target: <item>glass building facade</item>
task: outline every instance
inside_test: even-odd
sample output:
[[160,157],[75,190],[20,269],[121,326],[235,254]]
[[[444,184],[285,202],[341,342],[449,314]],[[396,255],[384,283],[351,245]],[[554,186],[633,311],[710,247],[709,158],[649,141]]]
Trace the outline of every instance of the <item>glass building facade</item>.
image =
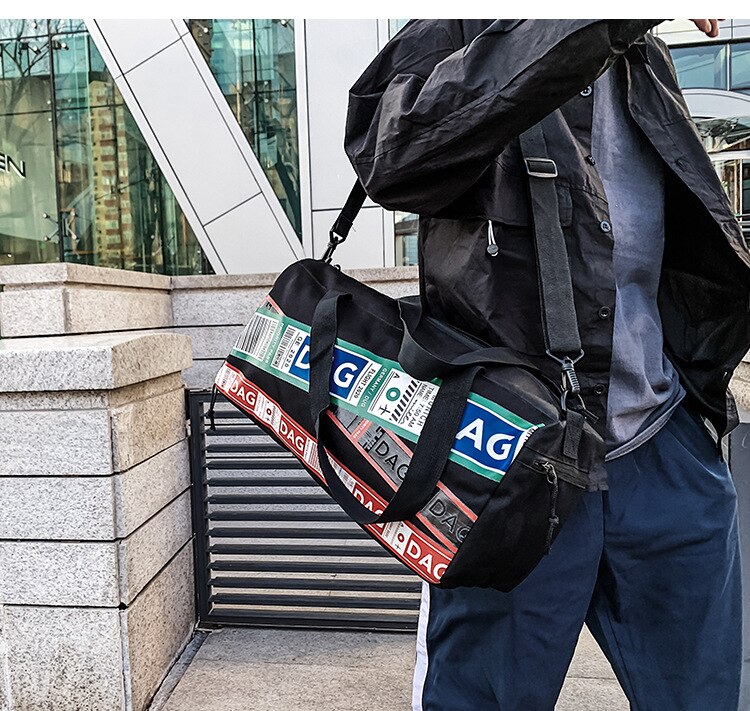
[[716,89],[750,93],[750,41],[745,40],[731,43],[718,43],[672,47],[671,51],[682,89],[701,88]]
[[297,234],[301,238],[299,149],[296,93],[294,21],[286,19],[193,19],[189,21],[190,30],[261,165],[270,183]]
[[81,20],[37,20],[0,20],[0,264],[64,261],[108,267],[171,274],[191,274],[209,271],[195,237]]
[[[0,264],[62,261],[169,274],[192,274],[210,271],[200,246],[81,20],[0,20]],[[192,35],[299,238],[302,232],[298,119],[294,21],[282,19],[195,19],[187,21]],[[671,47],[681,85],[685,89],[707,89],[750,94],[750,38]],[[696,121],[739,219],[750,233],[750,117],[731,119],[701,119]],[[416,264],[418,218],[408,212],[394,212],[395,264]],[[408,20],[388,20],[389,36],[393,36]]]
[[[729,118],[700,118],[695,121],[735,213],[748,239],[750,239],[750,116]],[[733,42],[676,46],[670,48],[682,89],[706,89],[750,94],[750,40],[743,39]]]

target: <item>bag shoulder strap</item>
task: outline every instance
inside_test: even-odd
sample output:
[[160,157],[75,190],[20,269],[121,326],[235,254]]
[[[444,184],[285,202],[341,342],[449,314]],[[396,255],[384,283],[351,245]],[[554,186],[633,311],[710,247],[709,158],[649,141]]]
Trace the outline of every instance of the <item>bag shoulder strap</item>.
[[528,185],[533,226],[539,288],[545,344],[548,354],[559,361],[567,357],[575,361],[582,355],[582,351],[573,294],[572,281],[566,245],[561,225],[555,179],[558,173],[556,164],[549,156],[541,123],[537,124],[519,136],[519,140],[528,176]]
[[[558,174],[556,162],[549,157],[543,127],[546,119],[520,134],[519,141],[527,172],[532,225],[534,238],[543,331],[547,354],[561,365],[565,392],[580,399],[580,389],[574,366],[583,355],[576,313],[568,254],[560,219],[555,179]],[[329,243],[322,260],[330,263],[334,250],[348,235],[354,220],[367,197],[361,182],[357,180],[331,230]],[[564,396],[562,408],[567,409]]]

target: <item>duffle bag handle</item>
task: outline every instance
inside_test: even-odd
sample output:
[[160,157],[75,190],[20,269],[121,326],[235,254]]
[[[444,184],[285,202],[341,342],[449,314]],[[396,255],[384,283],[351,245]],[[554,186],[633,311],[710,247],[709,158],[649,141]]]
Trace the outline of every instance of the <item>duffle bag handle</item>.
[[538,376],[542,374],[539,368],[530,361],[517,354],[512,348],[494,346],[481,346],[447,360],[427,349],[418,340],[417,335],[422,317],[421,307],[410,302],[407,297],[398,300],[399,315],[403,331],[403,335],[398,357],[398,362],[406,373],[419,380],[431,380],[437,377],[443,378],[455,369],[475,365],[516,366],[530,371]]
[[441,477],[460,426],[466,403],[474,380],[482,368],[481,364],[454,370],[443,381],[428,414],[414,450],[406,475],[383,512],[379,514],[368,509],[359,502],[338,475],[326,451],[325,430],[321,425],[331,404],[330,385],[338,326],[338,312],[341,304],[351,297],[347,293],[331,291],[323,296],[315,310],[310,331],[309,380],[309,392],[311,415],[315,433],[319,463],[330,494],[347,514],[357,523],[363,525],[405,520],[410,518],[427,505]]

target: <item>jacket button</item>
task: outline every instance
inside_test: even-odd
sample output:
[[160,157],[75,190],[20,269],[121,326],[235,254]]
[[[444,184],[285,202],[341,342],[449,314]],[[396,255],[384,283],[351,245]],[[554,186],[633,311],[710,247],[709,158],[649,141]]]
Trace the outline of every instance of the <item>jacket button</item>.
[[591,166],[596,165],[596,161],[594,157],[591,155],[587,155],[585,159]]
[[596,395],[601,395],[605,393],[606,391],[606,386],[603,384],[596,384],[593,390]]
[[592,86],[589,85],[580,92],[580,96],[587,97],[592,94],[593,88],[592,90]]
[[600,228],[602,232],[607,233],[611,232],[612,228],[611,223],[606,220],[604,220],[600,222]]
[[608,319],[611,315],[611,311],[610,307],[604,306],[599,309],[598,314],[599,318],[603,320],[604,320]]

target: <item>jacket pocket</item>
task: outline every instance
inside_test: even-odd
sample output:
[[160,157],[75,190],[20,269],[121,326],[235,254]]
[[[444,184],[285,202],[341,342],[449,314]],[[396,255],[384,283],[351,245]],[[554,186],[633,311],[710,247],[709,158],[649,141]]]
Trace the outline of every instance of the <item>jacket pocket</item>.
[[[487,218],[499,223],[512,227],[529,227],[531,223],[531,216],[528,197],[528,178],[525,174],[519,175],[508,172],[499,159],[492,166],[493,175],[483,200]],[[555,181],[561,225],[565,228],[572,226],[572,200],[570,190],[567,184],[558,179]]]

